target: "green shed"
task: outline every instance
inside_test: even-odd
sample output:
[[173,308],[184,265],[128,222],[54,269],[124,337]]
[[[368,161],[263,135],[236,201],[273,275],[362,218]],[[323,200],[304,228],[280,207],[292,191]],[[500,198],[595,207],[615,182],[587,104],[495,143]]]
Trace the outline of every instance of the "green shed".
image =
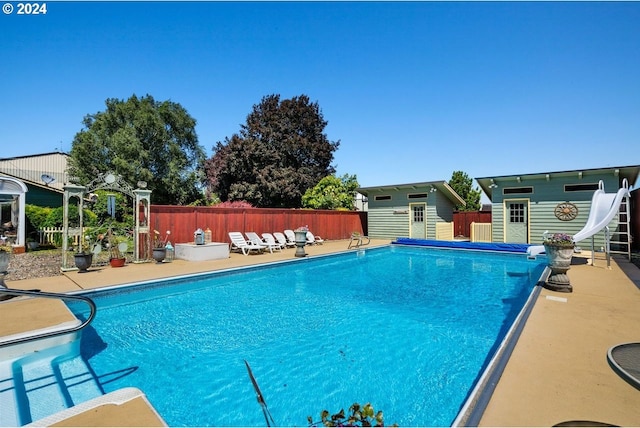
[[[569,171],[549,172],[475,178],[478,184],[492,202],[492,213],[491,234],[493,242],[541,244],[544,231],[565,233],[574,235],[584,227],[588,220],[593,196],[602,181],[606,193],[616,193],[626,181],[630,187],[635,184],[640,170],[640,166],[623,166]],[[609,225],[612,236],[611,243],[629,240],[628,220],[624,205],[622,213],[616,215]],[[595,234],[595,243],[597,250],[604,245],[604,232]],[[584,242],[583,247],[589,246]]]
[[367,197],[368,213],[368,235],[373,238],[392,239],[400,237],[408,237],[418,239],[442,239],[449,240],[453,239],[453,212],[456,206],[465,206],[465,201],[444,181],[432,181],[419,183],[365,187],[357,189],[359,193]]

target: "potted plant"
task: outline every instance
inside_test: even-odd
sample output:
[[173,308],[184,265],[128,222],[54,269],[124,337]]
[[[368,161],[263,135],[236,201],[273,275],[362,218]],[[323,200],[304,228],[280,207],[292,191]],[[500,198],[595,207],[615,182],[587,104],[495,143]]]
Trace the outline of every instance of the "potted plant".
[[2,274],[6,274],[10,260],[10,256],[11,252],[10,247],[0,246],[0,275]]
[[168,241],[169,235],[172,233],[168,230],[166,233],[164,238],[161,238],[160,231],[154,230],[154,235],[152,253],[153,258],[157,263],[161,263],[166,257],[166,246]]
[[125,254],[128,248],[128,244],[126,240],[114,234],[112,228],[109,228],[108,235],[108,241],[110,254],[110,258],[109,262],[112,267],[121,267],[125,265],[126,259]]
[[565,292],[572,292],[572,287],[569,279],[566,273],[570,267],[571,261],[575,246],[575,243],[572,236],[564,233],[554,233],[550,234],[546,232],[543,235],[543,243],[551,272],[545,283],[545,287],[554,291]]
[[102,251],[102,242],[104,238],[104,234],[100,233],[97,229],[94,230],[88,230],[85,234],[81,236],[79,250],[74,256],[75,264],[79,271],[80,272],[87,272],[88,269],[92,264],[94,254],[97,255]]
[[307,240],[306,235],[308,231],[308,226],[302,226],[294,230],[295,236],[296,251],[295,254],[296,257],[305,257],[306,255],[304,248],[306,244]]
[[35,250],[39,248],[39,243],[34,237],[30,237],[26,239],[27,248],[31,251]]
[[[375,412],[373,407],[369,402],[363,406],[357,403],[353,403],[349,408],[349,415],[342,408],[338,413],[332,414],[327,410],[323,410],[320,415],[320,421],[314,422],[312,417],[308,416],[308,422],[310,427],[324,426],[327,427],[340,427],[344,426],[351,427],[384,427],[384,415],[382,411]],[[397,426],[396,423],[391,426]]]

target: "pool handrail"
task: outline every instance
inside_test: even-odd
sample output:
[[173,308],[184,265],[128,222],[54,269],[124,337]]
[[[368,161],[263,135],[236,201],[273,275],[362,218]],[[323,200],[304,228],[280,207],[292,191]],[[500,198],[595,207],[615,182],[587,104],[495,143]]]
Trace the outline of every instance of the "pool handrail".
[[10,340],[0,343],[0,348],[17,344],[29,342],[46,338],[59,336],[80,331],[90,324],[95,317],[97,310],[95,303],[92,299],[84,296],[57,293],[45,292],[33,290],[23,290],[0,287],[0,294],[7,294],[17,296],[28,296],[66,300],[65,299],[84,301],[90,308],[90,313],[86,320],[80,324],[75,326],[56,331],[50,331],[43,333],[35,334]]

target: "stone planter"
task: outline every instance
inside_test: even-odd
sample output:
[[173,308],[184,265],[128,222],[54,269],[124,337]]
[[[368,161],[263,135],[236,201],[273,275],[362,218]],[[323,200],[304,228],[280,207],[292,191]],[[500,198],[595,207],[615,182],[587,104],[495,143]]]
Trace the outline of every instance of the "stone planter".
[[10,259],[10,253],[6,251],[0,251],[0,273],[4,273],[7,272]]
[[[7,273],[9,263],[10,259],[10,253],[6,251],[0,251],[0,288],[6,288],[6,285],[4,281],[4,278]],[[0,295],[0,301],[5,300],[12,297],[5,295]]]
[[545,250],[548,260],[548,265],[551,270],[551,272],[545,284],[545,288],[555,291],[562,292],[572,292],[572,287],[567,272],[570,268],[572,256],[574,251],[574,246],[560,246],[544,244]]
[[166,248],[153,248],[152,252],[152,256],[154,260],[158,263],[162,263],[166,257]]
[[295,234],[295,241],[296,249],[295,256],[298,257],[305,257],[306,255],[304,248],[306,244],[306,231],[297,231],[296,229]]
[[74,255],[74,259],[76,267],[78,268],[79,272],[87,272],[88,268],[91,266],[92,262],[93,254],[91,253],[78,253]]

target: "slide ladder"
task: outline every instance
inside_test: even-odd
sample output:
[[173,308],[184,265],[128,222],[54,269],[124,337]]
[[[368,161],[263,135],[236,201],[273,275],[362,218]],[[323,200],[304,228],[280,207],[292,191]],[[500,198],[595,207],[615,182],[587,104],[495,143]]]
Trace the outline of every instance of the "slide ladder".
[[[601,231],[605,231],[605,245],[603,249],[607,255],[608,265],[610,253],[626,254],[630,261],[631,255],[631,240],[629,224],[630,220],[629,188],[627,179],[623,179],[622,186],[616,193],[605,193],[603,180],[599,181],[599,187],[594,193],[588,218],[584,227],[572,237],[575,243],[591,237],[592,265],[594,260],[594,235]],[[528,257],[533,257],[544,252],[544,246],[530,246],[527,250]],[[611,232],[608,224],[617,216],[618,218],[618,230]],[[616,248],[613,252],[610,247],[612,243]],[[611,235],[617,236],[616,240],[611,240]]]
[[632,239],[630,231],[630,220],[631,216],[630,211],[630,202],[629,197],[625,197],[621,203],[618,215],[618,230],[609,233],[614,238],[608,243],[614,248],[610,248],[610,254],[618,254],[625,255],[630,262],[631,260],[631,245]]

